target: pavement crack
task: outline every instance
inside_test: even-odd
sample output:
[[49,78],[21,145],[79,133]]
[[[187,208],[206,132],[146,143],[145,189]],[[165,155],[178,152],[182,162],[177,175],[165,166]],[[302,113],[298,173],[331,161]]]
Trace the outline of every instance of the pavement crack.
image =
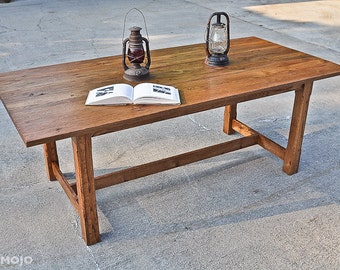
[[25,189],[33,187],[33,186],[38,183],[33,183],[35,184],[29,185],[18,186],[10,187],[2,187],[1,186],[0,191],[13,191]]
[[197,121],[190,115],[189,114],[189,119],[195,124],[202,130],[206,131],[210,131],[211,129],[205,126]]
[[41,17],[38,22],[37,25],[38,28],[40,32],[43,32],[42,27],[41,25],[44,17]]
[[87,250],[92,258],[94,263],[96,267],[96,270],[100,270],[99,264],[98,263],[95,258],[94,253],[91,248],[92,247],[86,246]]

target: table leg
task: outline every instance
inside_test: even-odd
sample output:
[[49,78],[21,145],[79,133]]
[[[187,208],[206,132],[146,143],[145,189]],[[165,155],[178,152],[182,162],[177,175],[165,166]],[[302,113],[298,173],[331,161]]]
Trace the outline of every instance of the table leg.
[[93,163],[92,156],[92,147],[91,136],[81,136],[79,137],[72,137],[72,143],[74,156],[76,177],[76,182],[77,192],[79,207],[79,214],[81,223],[82,235],[84,240],[87,245],[91,245],[96,243],[100,241],[99,225],[98,220],[94,179]]
[[310,97],[312,90],[313,82],[308,82],[303,85],[302,89],[296,90],[293,110],[291,123],[288,141],[287,147],[285,153],[284,160],[283,171],[289,175],[297,173],[299,165],[303,138],[308,109]]
[[50,142],[43,145],[46,168],[47,174],[50,181],[54,181],[57,180],[56,176],[53,171],[52,167],[52,163],[55,162],[59,167],[59,163],[57,151],[56,142],[54,141],[55,142]]
[[230,135],[235,133],[235,132],[232,128],[232,122],[237,116],[237,104],[231,104],[233,105],[228,105],[225,107],[224,116],[224,123],[223,130],[226,134]]

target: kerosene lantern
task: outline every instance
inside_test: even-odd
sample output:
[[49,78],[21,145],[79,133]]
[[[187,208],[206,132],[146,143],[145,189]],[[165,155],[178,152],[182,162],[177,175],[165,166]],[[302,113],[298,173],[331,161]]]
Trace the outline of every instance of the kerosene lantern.
[[[134,26],[130,28],[129,27],[130,33],[129,37],[123,40],[123,66],[125,71],[123,77],[130,81],[137,81],[145,79],[149,77],[149,69],[151,62],[149,46],[149,42],[147,38],[142,37],[141,33],[142,27]],[[140,10],[134,8],[132,10],[136,10],[142,14],[144,20],[145,27],[146,27],[144,15],[143,15]],[[131,65],[128,66],[126,63],[126,57]],[[124,30],[125,28],[125,21],[124,22]],[[125,20],[127,15],[131,10],[125,16]]]
[[[230,45],[229,20],[229,16],[224,12],[214,12],[210,17],[207,26],[205,42],[206,40],[206,53],[207,55],[206,60],[206,64],[210,66],[225,66],[229,64],[229,60],[227,55],[229,51]],[[216,17],[216,23],[211,24],[213,17]],[[222,18],[223,16],[226,22],[222,22]]]

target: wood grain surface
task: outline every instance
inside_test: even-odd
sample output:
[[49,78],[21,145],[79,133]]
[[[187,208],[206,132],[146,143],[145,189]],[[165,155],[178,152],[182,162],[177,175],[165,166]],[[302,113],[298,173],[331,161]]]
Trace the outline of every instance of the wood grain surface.
[[254,37],[231,40],[230,63],[227,67],[212,67],[205,65],[205,51],[204,44],[197,44],[151,51],[152,64],[150,70],[151,77],[147,80],[151,82],[172,85],[180,90],[182,104],[174,106],[164,105],[88,106],[84,105],[88,92],[94,88],[110,84],[128,82],[123,79],[123,70],[121,56],[115,56],[23,70],[0,74],[0,96],[7,110],[26,146],[32,146],[66,138],[86,135],[94,136],[201,111],[293,90],[304,82],[322,79],[340,74],[340,65]]

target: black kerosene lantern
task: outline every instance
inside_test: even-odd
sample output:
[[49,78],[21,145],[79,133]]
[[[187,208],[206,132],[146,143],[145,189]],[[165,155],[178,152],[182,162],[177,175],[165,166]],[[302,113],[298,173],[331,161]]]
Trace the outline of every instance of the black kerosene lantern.
[[[225,12],[214,12],[210,17],[207,26],[205,42],[206,40],[206,52],[207,56],[206,60],[206,64],[210,66],[224,66],[228,65],[229,61],[227,54],[228,54],[230,46],[229,17]],[[216,16],[216,22],[211,25],[211,19]],[[225,24],[221,19],[223,16],[225,19]]]

